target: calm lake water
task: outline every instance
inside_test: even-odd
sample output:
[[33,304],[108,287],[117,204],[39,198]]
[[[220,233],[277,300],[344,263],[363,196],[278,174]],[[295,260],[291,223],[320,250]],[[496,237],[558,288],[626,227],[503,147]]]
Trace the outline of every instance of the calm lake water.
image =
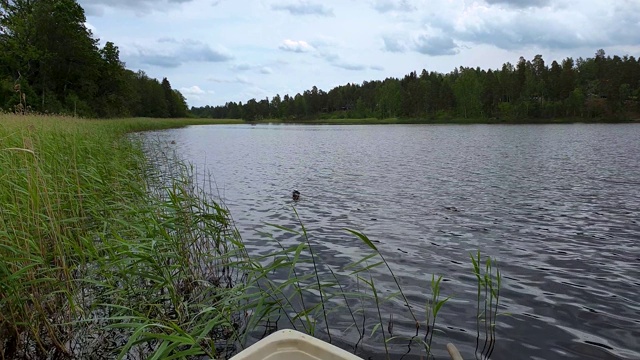
[[[574,125],[506,126],[435,126],[413,125],[368,126],[314,126],[270,125],[196,126],[175,130],[147,133],[147,137],[176,142],[173,146],[181,157],[196,165],[200,173],[208,171],[213,175],[218,194],[228,206],[246,243],[255,254],[277,250],[259,231],[284,236],[265,222],[294,227],[297,223],[292,207],[291,191],[298,188],[303,198],[294,205],[310,234],[320,261],[337,269],[360,258],[367,251],[363,243],[342,229],[346,227],[361,230],[375,241],[392,266],[411,301],[418,305],[425,303],[432,274],[443,274],[442,294],[453,298],[443,307],[434,344],[441,359],[446,342],[454,342],[466,359],[473,359],[476,346],[476,285],[468,255],[478,250],[499,260],[503,276],[499,313],[507,314],[498,318],[497,343],[491,359],[640,359],[640,125]],[[410,333],[414,325],[400,304],[394,311],[395,331]],[[365,339],[363,357],[382,358],[382,343]],[[392,278],[382,275],[376,280],[382,289],[394,289]],[[330,322],[348,324],[349,316],[335,313]],[[421,351],[416,345],[404,359],[419,359]],[[392,347],[398,358],[409,350],[406,345]],[[357,341],[350,332],[342,335],[344,341]]]

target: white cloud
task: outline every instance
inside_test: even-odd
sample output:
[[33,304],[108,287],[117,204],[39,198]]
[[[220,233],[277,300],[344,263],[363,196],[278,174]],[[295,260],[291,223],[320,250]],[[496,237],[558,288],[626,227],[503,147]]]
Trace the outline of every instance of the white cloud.
[[246,62],[241,62],[243,63],[233,64],[230,68],[231,70],[239,72],[255,71],[256,73],[265,74],[271,74],[275,71],[269,66],[262,65],[258,64],[250,64]]
[[548,5],[550,1],[548,0],[484,0],[489,4],[493,5],[494,4],[500,4],[514,7],[518,8],[535,7],[540,7]]
[[206,93],[206,92],[196,85],[189,87],[184,87],[179,89],[180,92],[185,95],[202,95]]
[[130,10],[135,12],[139,16],[143,16],[152,11],[166,11],[176,6],[193,1],[195,0],[77,0],[84,8],[88,15],[95,16],[103,16],[105,12],[105,8]]
[[435,56],[446,55],[454,55],[459,52],[458,45],[454,42],[452,38],[444,35],[440,35],[420,34],[415,40],[415,45],[414,50],[422,54]]
[[344,62],[335,62],[331,64],[336,67],[341,68],[346,70],[357,71],[365,70],[367,67],[366,65],[354,63]]
[[195,62],[203,62],[208,63],[225,62],[234,58],[226,48],[220,46],[212,47],[205,43],[199,41],[188,39],[179,40],[172,38],[160,38],[153,47],[146,44],[134,44],[128,51],[128,57],[138,63],[146,64],[160,67],[173,68],[178,67],[186,63]]
[[447,34],[454,39],[477,44],[490,44],[502,49],[511,50],[525,49],[534,46],[544,49],[568,50],[589,47],[594,49],[610,46],[640,44],[640,24],[637,20],[640,15],[640,1],[622,1],[611,4],[603,2],[592,2],[591,6],[585,6],[579,9],[569,3],[553,2],[555,7],[547,6],[548,1],[525,0],[486,0],[487,3],[497,5],[489,6],[475,3],[462,11],[454,12],[449,16],[438,18],[430,18],[426,20],[429,25]]
[[211,77],[206,80],[216,83],[229,83],[227,84],[237,83],[242,84],[251,85],[254,83],[251,81],[245,76],[244,76],[239,75],[232,79],[226,78],[221,78]]
[[260,69],[260,73],[265,74],[271,74],[273,73],[273,69],[270,68],[265,66]]
[[278,11],[286,11],[293,15],[314,15],[331,17],[335,15],[332,9],[325,6],[321,3],[317,2],[303,1],[299,1],[295,3],[283,4],[275,4],[271,6],[272,9]]
[[236,79],[237,82],[244,84],[252,84],[252,82],[245,76],[237,76]]
[[309,52],[315,50],[311,45],[305,41],[301,40],[295,41],[296,40],[285,39],[279,47],[280,50],[291,52],[300,53]]
[[238,63],[240,64],[235,64],[231,66],[231,68],[232,70],[243,71],[249,70],[253,68],[254,68],[254,66],[247,63]]
[[407,46],[403,40],[398,36],[390,36],[386,35],[388,36],[383,36],[382,39],[384,44],[383,49],[386,51],[399,53],[404,52],[407,50]]
[[375,0],[372,5],[374,9],[381,13],[392,12],[408,12],[415,11],[416,7],[412,4],[410,0]]

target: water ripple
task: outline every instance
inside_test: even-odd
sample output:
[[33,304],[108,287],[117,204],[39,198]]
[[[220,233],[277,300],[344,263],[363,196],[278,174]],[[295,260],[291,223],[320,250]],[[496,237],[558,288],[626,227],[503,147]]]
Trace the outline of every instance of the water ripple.
[[[498,339],[492,359],[640,359],[640,223],[640,127],[636,125],[464,126],[238,126],[195,127],[147,134],[169,142],[175,139],[178,152],[198,167],[200,177],[212,173],[217,187],[211,196],[224,199],[252,253],[265,255],[279,248],[277,244],[261,233],[269,233],[287,247],[302,240],[264,224],[269,223],[300,229],[291,206],[295,206],[312,239],[322,271],[334,270],[343,280],[348,273],[340,268],[362,257],[367,247],[342,229],[352,228],[364,231],[384,253],[417,312],[428,297],[431,274],[443,274],[442,293],[453,297],[442,310],[438,328],[444,333],[433,340],[441,356],[446,342],[453,341],[467,358],[474,358],[476,339],[476,283],[470,268],[469,253],[479,250],[498,259],[504,276],[500,312],[497,331]],[[384,310],[394,314],[395,330],[410,337],[416,326],[400,301],[393,301]],[[381,293],[394,293],[395,285],[392,278],[381,269],[373,271]],[[397,344],[391,351],[399,358],[420,359],[421,347]],[[374,339],[359,345],[357,353],[366,358],[383,351],[382,344]],[[348,331],[339,335],[346,340],[340,345],[352,350],[358,335]],[[330,321],[348,327],[350,316],[338,312]],[[295,204],[289,196],[293,188],[302,191],[302,200]],[[346,291],[356,291],[362,284],[346,282]]]

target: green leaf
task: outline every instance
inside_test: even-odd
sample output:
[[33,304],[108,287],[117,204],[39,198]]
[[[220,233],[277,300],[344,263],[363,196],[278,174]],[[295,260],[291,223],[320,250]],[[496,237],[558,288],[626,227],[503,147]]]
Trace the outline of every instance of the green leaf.
[[367,266],[367,267],[355,270],[349,274],[352,275],[357,274],[379,266],[385,263],[382,261],[375,263]]
[[433,309],[434,317],[437,315],[441,308],[450,298],[451,297],[448,297],[443,300],[438,302],[434,307]]
[[366,256],[356,262],[346,265],[346,266],[342,269],[347,270],[356,266],[363,262],[364,262],[376,256],[378,256],[378,253],[373,253],[371,254]]
[[381,323],[377,323],[372,330],[370,337],[373,337],[374,335],[380,327],[381,325]]
[[267,225],[274,228],[290,233],[298,235],[302,235],[298,231],[288,228],[278,225],[270,223],[264,223]]
[[362,233],[357,231],[345,228],[344,230],[345,230],[355,235],[359,238],[368,246],[372,249],[378,252],[378,249],[368,237]]

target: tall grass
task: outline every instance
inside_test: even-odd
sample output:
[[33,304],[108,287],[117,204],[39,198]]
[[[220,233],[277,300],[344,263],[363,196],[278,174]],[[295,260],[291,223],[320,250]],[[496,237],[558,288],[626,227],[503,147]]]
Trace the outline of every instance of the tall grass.
[[[198,178],[193,168],[170,156],[169,144],[142,144],[127,133],[205,123],[201,120],[157,120],[135,119],[106,121],[0,115],[0,274],[0,359],[116,358],[127,359],[149,358],[154,359],[226,358],[248,346],[269,324],[294,328],[330,341],[353,333],[357,338],[356,347],[381,333],[387,357],[392,356],[388,344],[402,338],[423,345],[427,357],[432,357],[432,342],[438,313],[447,300],[440,297],[440,278],[434,276],[430,284],[431,295],[420,315],[405,295],[389,264],[367,235],[349,229],[370,253],[343,269],[334,269],[322,262],[302,221],[296,229],[273,225],[273,229],[285,232],[298,239],[294,245],[286,245],[275,237],[270,237],[280,250],[264,255],[250,254],[225,208],[207,197],[211,190],[208,178]],[[479,255],[473,262],[479,288],[488,300],[479,318],[487,319],[484,355],[489,358],[495,341],[495,317],[498,307],[500,276],[495,284],[489,265],[482,274]],[[401,329],[393,329],[393,314],[384,313],[385,303],[402,303],[415,323],[415,333],[403,333]],[[384,297],[376,284],[375,269],[390,272],[398,290]],[[350,324],[342,329],[329,319],[337,312],[348,315]],[[356,283],[357,291],[347,290],[347,285]]]
[[[215,319],[216,332],[238,325],[238,307],[231,303],[218,308],[213,317],[202,304],[215,304],[212,300],[226,299],[236,283],[241,285],[241,274],[228,264],[234,259],[242,257],[242,246],[237,241],[226,210],[214,203],[206,203],[184,170],[168,181],[147,167],[141,146],[122,135],[134,131],[181,126],[184,122],[147,120],[97,121],[57,118],[18,117],[3,115],[0,124],[0,252],[3,260],[0,264],[0,357],[5,358],[37,357],[48,358],[79,356],[119,349],[122,356],[133,351],[148,352],[154,348],[140,349],[140,343],[150,339],[159,347],[178,344],[177,338],[163,339],[167,334],[194,325],[193,329],[207,333],[207,340],[214,341],[226,334],[209,334],[206,326],[192,323],[194,317],[206,323]],[[182,343],[194,345],[203,338],[182,339]],[[197,345],[197,352],[208,353],[214,348]]]

